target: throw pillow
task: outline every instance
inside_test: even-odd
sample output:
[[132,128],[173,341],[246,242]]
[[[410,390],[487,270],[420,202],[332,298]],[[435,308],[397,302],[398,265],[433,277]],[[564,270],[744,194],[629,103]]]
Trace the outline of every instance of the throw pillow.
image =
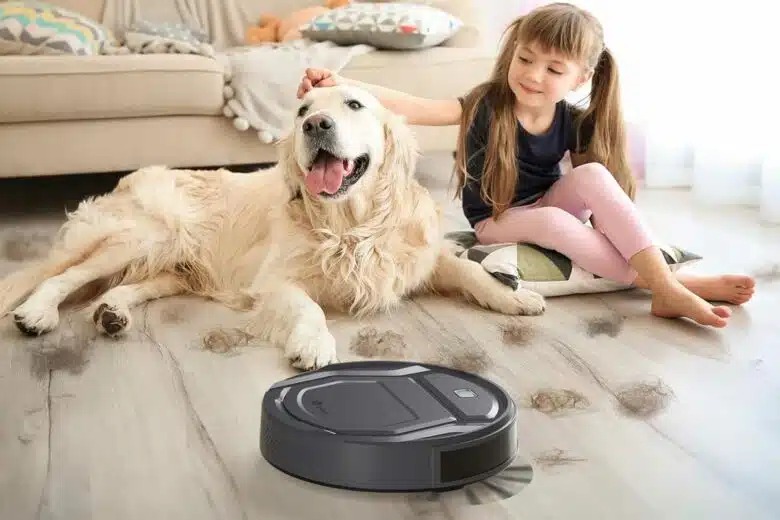
[[105,46],[115,45],[115,37],[111,31],[94,20],[70,10],[61,8],[44,2],[27,0],[0,2],[0,55],[71,55],[88,56],[100,54]]
[[124,46],[132,52],[142,54],[168,53],[189,54],[198,54],[210,57],[214,57],[214,50],[206,33],[200,30],[191,28],[182,24],[174,23],[155,22],[144,20],[138,20],[128,27],[124,34]]
[[173,41],[184,42],[197,46],[202,43],[207,43],[209,39],[208,35],[202,30],[192,28],[183,24],[175,23],[156,22],[145,20],[140,20],[133,23],[126,31],[129,32],[143,34]]
[[341,45],[350,45],[365,44],[381,49],[404,50],[421,49],[439,45],[451,37],[463,26],[463,22],[445,11],[427,5],[407,3],[354,3],[317,16],[308,23],[301,26],[300,31],[303,37],[316,41],[329,41]]
[[[456,244],[462,249],[457,256],[480,263],[485,270],[501,282],[514,289],[521,287],[535,291],[546,297],[591,293],[607,292],[632,288],[632,286],[603,278],[588,272],[572,262],[569,258],[555,251],[525,243],[507,243],[486,245],[478,244],[475,233],[471,231],[449,233],[444,237]],[[667,263],[673,271],[701,260],[701,256],[675,246],[661,244],[660,248]]]

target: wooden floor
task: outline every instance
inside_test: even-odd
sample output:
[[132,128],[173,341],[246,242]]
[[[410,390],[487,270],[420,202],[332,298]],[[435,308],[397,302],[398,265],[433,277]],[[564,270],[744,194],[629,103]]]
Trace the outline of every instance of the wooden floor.
[[[260,399],[270,384],[293,373],[276,348],[257,344],[236,332],[237,316],[217,305],[185,297],[158,301],[137,310],[130,336],[119,341],[98,337],[83,315],[66,316],[57,331],[41,339],[22,338],[6,317],[0,327],[0,519],[137,520],[259,519],[263,520],[544,519],[780,519],[780,321],[775,310],[780,302],[780,229],[760,226],[755,211],[695,208],[686,192],[644,192],[639,202],[657,233],[669,241],[706,256],[696,269],[709,272],[728,271],[755,273],[760,284],[754,301],[735,311],[731,326],[722,331],[705,330],[689,323],[650,317],[648,295],[638,291],[551,299],[543,317],[509,318],[458,303],[428,298],[410,302],[394,314],[357,322],[338,315],[330,318],[342,360],[378,357],[431,361],[482,373],[507,387],[519,404],[520,457],[516,466],[530,461],[534,475],[529,485],[516,467],[484,483],[443,494],[370,494],[336,490],[294,480],[269,466],[258,452]],[[78,178],[0,182],[1,203],[6,212],[0,223],[0,276],[42,253],[63,217],[63,205],[110,187],[113,179]],[[442,200],[450,165],[442,158],[423,161],[420,175]],[[463,229],[465,224],[452,202],[447,217],[449,229]]]

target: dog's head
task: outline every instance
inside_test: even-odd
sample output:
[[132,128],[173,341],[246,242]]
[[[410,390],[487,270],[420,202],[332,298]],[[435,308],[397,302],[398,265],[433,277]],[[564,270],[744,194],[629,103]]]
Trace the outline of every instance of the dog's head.
[[375,191],[379,184],[398,181],[413,175],[416,157],[416,144],[411,131],[402,118],[385,109],[376,98],[364,90],[350,86],[314,88],[302,100],[297,111],[292,131],[283,144],[282,160],[287,160],[289,180],[310,198],[331,201],[338,201]]

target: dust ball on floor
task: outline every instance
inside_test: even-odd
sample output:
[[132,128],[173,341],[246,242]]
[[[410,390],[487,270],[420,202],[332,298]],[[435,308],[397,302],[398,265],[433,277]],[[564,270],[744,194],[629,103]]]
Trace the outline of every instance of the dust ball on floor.
[[548,389],[538,391],[531,395],[530,402],[530,407],[548,415],[553,415],[565,413],[574,410],[580,410],[588,408],[591,402],[582,394],[573,390],[565,389]]
[[559,466],[568,465],[579,462],[584,462],[588,459],[567,455],[565,451],[559,448],[555,448],[536,455],[533,459],[537,464],[543,468],[550,468]]
[[400,359],[404,358],[408,348],[402,335],[389,330],[380,334],[376,328],[372,327],[366,327],[358,331],[357,335],[353,338],[349,349],[358,356],[370,358],[389,358]]
[[243,330],[236,328],[220,328],[207,332],[202,341],[205,349],[217,353],[227,353],[233,351],[234,348],[247,345],[252,336]]
[[615,392],[615,396],[622,411],[631,416],[643,418],[651,417],[664,410],[674,397],[673,391],[661,380],[653,383],[642,382],[630,384]]
[[618,336],[621,332],[625,321],[625,317],[617,314],[612,314],[586,320],[587,330],[587,335],[592,338],[597,336],[604,335],[614,338]]
[[536,334],[534,327],[528,323],[523,323],[509,322],[504,324],[500,327],[502,332],[503,342],[510,345],[524,346],[530,344]]
[[491,365],[491,360],[487,352],[482,349],[475,346],[474,348],[465,348],[462,350],[447,352],[439,363],[454,369],[469,373],[479,374],[485,372]]

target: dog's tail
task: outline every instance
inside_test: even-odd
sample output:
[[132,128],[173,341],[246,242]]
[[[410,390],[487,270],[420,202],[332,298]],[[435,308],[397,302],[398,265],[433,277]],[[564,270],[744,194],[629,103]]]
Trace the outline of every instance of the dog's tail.
[[80,250],[65,252],[54,250],[45,258],[9,275],[0,281],[0,318],[4,317],[11,311],[39,285],[49,278],[61,274],[67,269],[80,263],[97,249],[106,238],[102,237],[90,243]]

